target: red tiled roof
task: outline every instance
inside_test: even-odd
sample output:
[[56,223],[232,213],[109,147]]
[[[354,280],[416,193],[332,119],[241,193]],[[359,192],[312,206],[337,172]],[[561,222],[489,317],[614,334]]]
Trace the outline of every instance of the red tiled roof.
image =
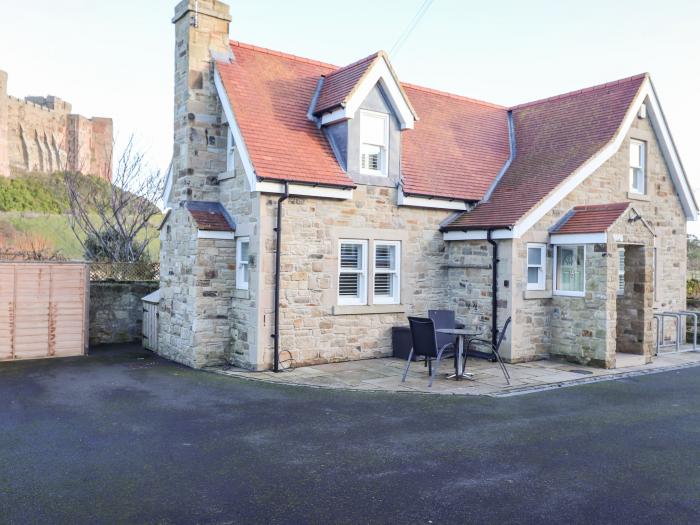
[[[346,90],[352,79],[359,79],[379,53],[375,54],[344,68],[232,41],[231,46],[235,59],[232,63],[216,62],[232,108],[242,132],[258,178],[343,186],[355,186],[353,182],[340,167],[326,139],[314,123],[308,120],[307,113],[320,76],[327,76],[323,86],[329,89],[325,100],[318,99],[316,109],[347,98]],[[409,194],[479,201],[509,155],[507,113],[504,107],[403,83],[403,88],[420,118],[413,129],[402,132],[402,155],[401,162],[404,190]]]
[[345,67],[340,68],[325,76],[324,82],[320,91],[314,110],[314,114],[319,114],[323,112],[343,105],[347,100],[360,80],[369,69],[372,64],[378,59],[381,53],[377,52]]
[[507,111],[503,107],[416,86],[404,84],[404,89],[420,118],[413,130],[403,130],[402,135],[402,152],[401,165],[404,192],[408,194],[443,197],[475,201],[481,199],[510,155],[509,145]]
[[244,137],[246,145],[258,178],[337,186],[351,187],[355,184],[340,167],[328,142],[316,125],[306,117],[320,75],[334,71],[333,66],[235,42],[231,42],[231,48],[236,58],[230,63],[218,61],[216,65],[238,124]]
[[489,201],[478,205],[471,212],[465,212],[443,229],[477,229],[513,226],[529,211],[614,138],[630,106],[646,77],[642,74],[614,82],[518,106],[512,108],[515,136],[515,158],[498,184]]
[[606,232],[613,224],[630,206],[630,202],[623,202],[619,203],[612,203],[597,205],[584,205],[575,207],[557,224],[552,229],[550,233],[564,234],[597,233]]
[[194,201],[187,201],[185,206],[188,211],[194,220],[199,230],[230,232],[235,232],[235,225],[228,215],[220,202]]

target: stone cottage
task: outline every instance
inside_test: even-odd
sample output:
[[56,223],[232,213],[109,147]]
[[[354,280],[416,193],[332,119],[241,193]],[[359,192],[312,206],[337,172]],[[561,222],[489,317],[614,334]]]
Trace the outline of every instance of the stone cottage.
[[558,355],[586,364],[615,367],[617,351],[652,356],[653,311],[685,309],[686,221],[696,219],[697,207],[649,75],[645,74],[514,107],[505,107],[401,82],[383,51],[342,67],[229,40],[229,7],[218,0],[182,0],[175,9],[175,108],[173,165],[164,196],[170,209],[161,227],[161,287],[159,353],[194,367],[228,363],[257,370],[391,355],[391,326],[406,325],[406,315],[425,315],[429,308],[453,308],[464,324],[482,323],[491,337],[512,317],[502,353],[506,361],[517,362]]

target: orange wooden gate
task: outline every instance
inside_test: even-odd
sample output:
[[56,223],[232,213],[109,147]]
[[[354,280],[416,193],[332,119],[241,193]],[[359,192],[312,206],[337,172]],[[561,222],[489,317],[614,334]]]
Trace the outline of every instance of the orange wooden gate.
[[0,262],[0,361],[85,355],[87,347],[88,320],[87,307],[89,288],[89,273],[84,263]]

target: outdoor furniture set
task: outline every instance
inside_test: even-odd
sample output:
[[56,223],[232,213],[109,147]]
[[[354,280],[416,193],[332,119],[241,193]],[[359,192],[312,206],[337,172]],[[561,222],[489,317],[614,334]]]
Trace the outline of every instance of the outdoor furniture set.
[[[499,354],[500,347],[511,320],[510,316],[500,331],[495,344],[491,341],[480,337],[483,331],[481,325],[473,328],[458,327],[455,317],[455,312],[451,310],[429,310],[427,318],[417,317],[409,317],[412,346],[408,356],[407,362],[401,382],[405,381],[411,362],[415,356],[423,357],[424,363],[428,368],[429,378],[429,386],[431,388],[443,357],[453,357],[455,373],[447,377],[457,380],[470,379],[473,374],[466,372],[466,361],[468,356],[488,359],[499,364],[507,384],[510,384],[510,376],[506,367]],[[431,365],[435,359],[435,368]]]

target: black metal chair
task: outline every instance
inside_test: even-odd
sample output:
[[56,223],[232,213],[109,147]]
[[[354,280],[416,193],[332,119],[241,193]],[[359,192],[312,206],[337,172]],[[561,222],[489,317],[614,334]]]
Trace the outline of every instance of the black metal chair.
[[[466,361],[470,353],[472,345],[479,346],[479,345],[488,347],[492,356],[491,361],[498,362],[502,370],[508,385],[510,385],[510,376],[505,365],[500,356],[499,352],[501,344],[505,336],[507,330],[511,322],[511,317],[508,317],[498,335],[497,341],[495,345],[490,340],[473,338],[468,341],[467,347],[464,353],[464,367],[466,370]],[[474,353],[483,354],[483,352],[474,351]]]
[[438,349],[451,343],[453,344],[453,349],[447,348],[442,357],[454,356],[455,360],[455,369],[457,362],[457,355],[458,341],[456,336],[437,332],[441,329],[455,329],[457,324],[454,310],[428,310],[428,317],[433,321],[435,328]]
[[[436,373],[439,369],[440,361],[445,350],[451,347],[454,349],[454,343],[450,342],[438,348],[437,335],[433,320],[429,318],[409,317],[413,346],[410,352],[402,379],[404,383],[410,366],[413,355],[424,356],[428,361],[430,378],[428,387],[431,387]],[[436,360],[435,367],[430,366],[432,359]]]

